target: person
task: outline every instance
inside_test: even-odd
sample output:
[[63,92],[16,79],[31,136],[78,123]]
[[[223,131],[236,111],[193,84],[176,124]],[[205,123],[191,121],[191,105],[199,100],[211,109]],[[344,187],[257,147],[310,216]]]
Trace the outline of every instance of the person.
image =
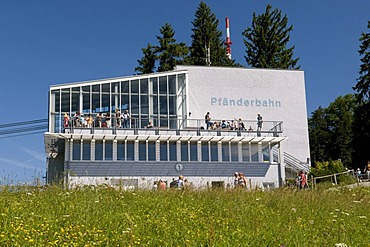
[[238,172],[235,172],[234,175],[234,188],[238,188],[239,184],[238,183],[238,179],[239,175]]
[[178,180],[177,183],[178,189],[184,189],[184,177],[181,175],[180,175]]
[[253,131],[252,127],[250,126],[248,130],[249,131]]
[[301,171],[300,174],[301,178],[300,183],[301,181],[301,185],[300,188],[303,189],[307,188],[307,178],[303,171]]
[[123,128],[129,128],[130,126],[129,121],[130,123],[130,115],[127,109],[126,109],[124,113],[122,115],[123,124]]
[[245,126],[241,118],[239,118],[238,121],[238,126],[239,130],[246,130],[245,127]]
[[158,181],[154,181],[153,188],[153,190],[156,190],[154,191],[158,190]]
[[207,112],[205,116],[206,129],[208,130],[210,126],[214,125],[213,124],[211,121],[210,112]]
[[262,117],[259,113],[257,116],[257,131],[261,131],[262,129],[262,124],[263,122]]
[[247,186],[247,182],[246,178],[242,172],[241,171],[238,175],[238,186],[241,187],[245,187]]
[[111,122],[110,113],[108,112],[105,117],[106,125],[107,128],[110,128],[111,126]]
[[159,189],[163,191],[164,190],[166,190],[166,184],[161,178],[159,181]]
[[88,114],[88,117],[86,119],[86,124],[88,128],[91,128],[92,127],[93,119],[91,116],[91,114]]
[[117,128],[121,128],[121,114],[120,109],[116,108],[115,113],[116,122],[116,126]]
[[64,128],[69,128],[69,118],[68,113],[65,113],[64,115],[63,124]]
[[301,172],[299,172],[296,177],[295,181],[297,189],[300,189],[301,187]]
[[145,127],[149,128],[153,128],[154,127],[151,121],[149,121],[148,125]]
[[173,189],[177,187],[177,180],[174,178],[173,178],[171,183],[170,184],[170,188]]
[[357,173],[358,181],[361,182],[361,172],[360,168],[357,168]]
[[85,119],[84,114],[81,114],[80,119],[81,123],[81,127],[86,127],[86,123]]
[[236,130],[236,123],[233,119],[229,125],[229,129],[232,130]]

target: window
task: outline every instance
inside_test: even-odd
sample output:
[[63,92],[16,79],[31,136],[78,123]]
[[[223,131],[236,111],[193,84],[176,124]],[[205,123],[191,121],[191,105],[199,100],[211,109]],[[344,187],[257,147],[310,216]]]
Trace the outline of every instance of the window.
[[101,140],[96,140],[95,143],[95,160],[103,160],[103,141]]
[[178,143],[175,142],[169,142],[170,161],[177,161],[177,148],[176,144]]
[[139,144],[139,160],[142,161],[146,161],[146,142],[144,141],[140,141]]
[[211,161],[218,161],[218,147],[217,143],[213,142],[210,143],[211,157]]
[[202,161],[209,161],[209,149],[208,142],[202,142],[201,146],[202,156]]
[[239,161],[238,152],[238,143],[231,143],[231,161]]
[[259,161],[258,152],[258,145],[259,144],[255,143],[251,145],[251,161],[253,162],[257,162]]
[[198,161],[198,153],[197,142],[190,142],[190,161]]
[[134,142],[132,141],[128,141],[127,144],[127,160],[129,161],[133,161],[134,159]]
[[149,142],[148,143],[148,161],[155,161],[156,159],[156,143],[151,141]]
[[167,161],[167,142],[160,142],[160,160],[163,161]]
[[118,141],[117,144],[117,160],[125,160],[125,145],[124,141]]
[[263,159],[264,162],[268,162],[270,161],[270,157],[269,146],[268,144],[264,144],[266,145],[262,145],[262,149]]
[[84,140],[83,143],[83,154],[82,159],[85,160],[90,160],[91,158],[91,141],[88,140]]
[[222,145],[222,160],[225,161],[230,161],[230,155],[229,150],[230,152],[229,147],[229,142],[223,142]]
[[250,143],[242,143],[242,158],[243,162],[250,162],[249,144]]
[[81,141],[79,140],[74,140],[73,143],[72,159],[75,160],[80,160],[81,158]]
[[181,161],[188,161],[189,159],[188,144],[188,142],[181,142]]
[[113,158],[113,141],[110,141],[106,140],[105,143],[105,160],[112,160]]

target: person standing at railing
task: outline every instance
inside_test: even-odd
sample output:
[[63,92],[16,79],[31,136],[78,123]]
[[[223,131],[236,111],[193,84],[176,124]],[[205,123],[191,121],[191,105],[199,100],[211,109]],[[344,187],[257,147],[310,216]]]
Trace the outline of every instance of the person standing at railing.
[[64,128],[69,128],[69,118],[68,113],[65,113],[64,116],[63,120],[63,124]]
[[107,128],[111,128],[111,120],[110,113],[108,112],[105,117],[106,125]]
[[121,114],[120,109],[117,108],[115,111],[116,125],[117,128],[121,128]]
[[210,112],[207,112],[205,116],[205,122],[207,131],[208,130],[210,126],[214,125],[213,124],[211,121]]
[[261,115],[259,113],[257,116],[257,131],[261,131],[262,130],[262,126],[263,120]]
[[129,128],[130,126],[130,115],[127,109],[126,109],[124,113],[122,115],[123,124],[123,128]]
[[91,128],[92,127],[93,119],[91,116],[91,114],[88,114],[88,116],[85,120],[88,128]]

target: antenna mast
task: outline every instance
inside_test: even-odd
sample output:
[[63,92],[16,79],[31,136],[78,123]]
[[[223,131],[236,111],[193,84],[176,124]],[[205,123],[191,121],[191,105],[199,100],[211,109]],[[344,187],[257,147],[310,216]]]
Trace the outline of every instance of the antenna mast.
[[231,60],[232,56],[231,58],[231,45],[232,43],[230,37],[229,22],[229,18],[227,17],[225,18],[226,24],[226,39],[225,43],[226,47],[226,56]]

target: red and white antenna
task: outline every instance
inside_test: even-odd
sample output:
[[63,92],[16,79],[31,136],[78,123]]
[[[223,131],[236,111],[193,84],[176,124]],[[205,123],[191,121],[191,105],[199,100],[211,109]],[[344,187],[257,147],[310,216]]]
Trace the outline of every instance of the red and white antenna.
[[226,55],[230,60],[231,58],[231,45],[232,43],[230,37],[229,22],[229,18],[227,17],[225,18],[226,24],[226,34],[227,32],[225,44],[226,46]]

